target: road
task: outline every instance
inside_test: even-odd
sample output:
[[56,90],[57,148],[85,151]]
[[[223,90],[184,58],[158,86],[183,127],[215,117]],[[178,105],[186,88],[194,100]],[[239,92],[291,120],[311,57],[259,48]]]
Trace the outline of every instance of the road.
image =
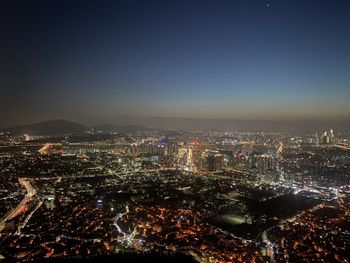
[[36,191],[30,182],[31,181],[27,178],[19,178],[19,180],[20,184],[26,188],[27,192],[23,200],[14,208],[7,213],[0,221],[0,232],[5,228],[5,224],[12,219],[21,213],[27,208],[28,204],[32,201],[34,196],[36,195]]
[[118,215],[117,216],[113,218],[114,223],[113,224],[117,229],[118,233],[122,235],[119,239],[120,242],[129,247],[133,246],[134,243],[141,243],[144,242],[140,239],[136,239],[135,236],[137,233],[137,227],[135,226],[133,230],[130,234],[125,233],[119,226],[118,223],[119,220],[127,214],[129,213],[129,208],[130,207],[126,206],[126,211],[123,213],[118,213]]
[[39,200],[38,201],[38,202],[34,209],[29,213],[24,221],[19,225],[15,234],[20,235],[21,233],[21,229],[23,229],[29,221],[34,213],[38,210],[43,203],[43,201]]

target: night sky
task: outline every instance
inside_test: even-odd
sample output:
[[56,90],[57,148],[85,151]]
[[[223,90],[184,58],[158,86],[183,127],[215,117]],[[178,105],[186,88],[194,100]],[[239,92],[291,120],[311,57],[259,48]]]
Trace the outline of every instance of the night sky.
[[332,0],[240,0],[128,1],[30,1],[2,0],[0,6],[0,118],[2,126],[61,118],[87,123],[113,122],[118,115],[137,116],[160,116],[262,120],[319,118],[346,118],[350,116],[350,1]]

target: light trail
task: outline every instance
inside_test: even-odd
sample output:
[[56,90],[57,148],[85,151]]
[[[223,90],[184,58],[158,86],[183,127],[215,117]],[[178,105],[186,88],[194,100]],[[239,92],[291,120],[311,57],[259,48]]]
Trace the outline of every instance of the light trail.
[[21,229],[23,229],[29,221],[34,213],[38,210],[43,203],[44,202],[40,200],[36,206],[33,210],[26,218],[22,223],[22,224],[19,225],[17,230],[15,234],[20,235],[21,233]]
[[132,230],[130,234],[125,233],[119,226],[118,224],[118,220],[119,220],[127,214],[129,213],[129,208],[130,207],[126,206],[126,211],[123,213],[118,213],[118,215],[114,218],[113,219],[114,223],[113,224],[117,229],[118,233],[122,235],[121,239],[121,243],[122,242],[126,241],[127,246],[129,246],[129,247],[136,243],[136,242],[140,243],[144,242],[140,239],[135,239],[135,235],[137,234],[137,230],[136,232],[137,227],[134,227],[133,232]]
[[48,149],[52,146],[50,145],[52,144],[48,143],[46,144],[41,148],[37,151],[41,154],[47,154]]
[[36,191],[31,184],[29,179],[27,178],[19,178],[19,180],[20,184],[26,188],[27,192],[23,200],[16,207],[11,210],[1,219],[0,224],[0,233],[5,227],[6,222],[12,219],[24,211],[29,202],[31,202],[33,198],[36,194]]

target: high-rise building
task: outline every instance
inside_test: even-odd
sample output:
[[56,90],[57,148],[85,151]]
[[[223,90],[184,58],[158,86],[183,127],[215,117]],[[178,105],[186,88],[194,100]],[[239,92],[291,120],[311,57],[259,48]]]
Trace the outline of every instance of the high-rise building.
[[334,130],[330,128],[326,130],[321,134],[320,140],[322,144],[332,144],[333,142],[334,136],[333,131]]
[[221,169],[223,164],[223,157],[221,154],[214,152],[209,152],[205,151],[207,152],[203,152],[201,159],[200,166],[201,166],[201,170],[210,171],[210,172],[217,171]]
[[191,147],[189,146],[188,145],[187,154],[187,165],[189,166],[193,164],[193,152]]

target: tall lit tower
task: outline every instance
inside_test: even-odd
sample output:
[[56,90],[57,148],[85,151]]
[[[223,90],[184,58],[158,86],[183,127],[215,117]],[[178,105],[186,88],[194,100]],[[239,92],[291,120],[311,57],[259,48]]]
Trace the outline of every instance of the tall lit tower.
[[188,145],[187,158],[187,165],[189,166],[193,164],[193,151],[191,147],[189,146]]
[[332,144],[334,136],[333,131],[333,129],[329,128],[326,132],[328,138],[329,144]]
[[332,144],[333,142],[334,136],[333,129],[330,128],[326,130],[322,133],[321,140],[322,144]]

